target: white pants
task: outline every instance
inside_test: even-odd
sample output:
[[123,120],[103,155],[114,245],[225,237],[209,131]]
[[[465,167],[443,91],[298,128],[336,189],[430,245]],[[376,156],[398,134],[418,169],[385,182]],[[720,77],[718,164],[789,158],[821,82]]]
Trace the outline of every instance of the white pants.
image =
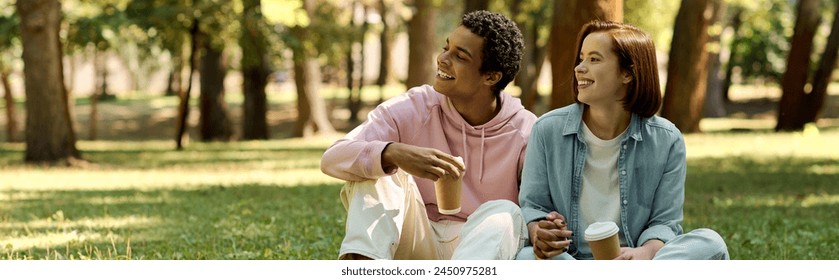
[[349,253],[359,254],[375,259],[427,259],[432,260],[455,259],[513,259],[524,244],[526,229],[519,207],[509,200],[494,200],[483,204],[463,222],[445,220],[434,222],[428,219],[425,206],[412,176],[400,170],[395,175],[383,177],[375,181],[349,182],[341,189],[341,199],[347,212],[346,233],[339,252],[339,259],[343,259]]
[[[729,256],[726,244],[720,235],[716,232],[710,229],[701,228],[675,237],[664,245],[654,256],[653,260],[728,260]],[[533,247],[529,246],[522,249],[517,256],[517,259],[532,260],[536,259],[535,255],[533,251]],[[556,256],[550,259],[557,260],[572,260],[576,259],[566,252]]]

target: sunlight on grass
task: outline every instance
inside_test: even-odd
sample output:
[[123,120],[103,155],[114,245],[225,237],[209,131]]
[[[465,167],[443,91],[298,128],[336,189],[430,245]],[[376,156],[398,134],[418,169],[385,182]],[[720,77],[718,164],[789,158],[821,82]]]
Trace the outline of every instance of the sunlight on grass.
[[839,130],[831,130],[818,133],[789,132],[785,133],[721,133],[689,134],[685,136],[688,158],[714,157],[747,156],[763,157],[770,156],[789,156],[796,157],[800,156],[839,159]]
[[[160,219],[132,215],[132,216],[117,217],[85,218],[81,218],[77,220],[66,219],[56,220],[52,217],[44,219],[33,220],[26,222],[4,222],[0,227],[5,229],[24,228],[30,230],[40,230],[44,229],[61,230],[72,229],[74,232],[80,229],[102,229],[135,226],[147,226],[160,223]],[[1,240],[0,244],[5,244]],[[59,210],[60,214],[64,212]]]
[[831,165],[815,165],[811,166],[806,170],[810,173],[816,175],[829,175],[833,174],[834,175],[839,174],[839,162],[838,160],[835,164]]
[[805,208],[817,206],[828,206],[839,205],[839,194],[833,194],[822,193],[818,194],[810,194],[798,196],[791,196],[787,195],[777,196],[750,196],[735,198],[714,198],[713,203],[717,206],[729,208],[730,207],[803,207]]
[[[65,219],[63,212],[59,210],[49,218],[20,222],[5,222],[0,225],[0,229],[10,230],[11,234],[0,240],[0,245],[7,250],[28,250],[35,247],[42,248],[51,248],[64,247],[67,243],[74,242],[80,243],[89,242],[97,242],[106,243],[112,241],[115,237],[110,233],[104,235],[96,230],[126,227],[144,227],[159,224],[160,219],[134,216],[118,217],[84,218],[76,220]],[[18,231],[24,228],[24,232]]]
[[0,174],[0,191],[9,192],[24,190],[30,191],[39,190],[43,191],[70,190],[117,190],[134,189],[143,190],[180,189],[178,190],[201,188],[209,186],[231,186],[245,184],[253,184],[274,185],[280,187],[290,187],[305,184],[318,184],[339,183],[340,181],[321,173],[319,169],[294,169],[277,171],[255,170],[188,170],[166,169],[132,170],[75,170],[71,169],[35,170],[20,169],[11,171],[6,170]]
[[70,231],[72,232],[34,234],[16,238],[0,239],[0,244],[5,245],[7,250],[28,250],[35,247],[44,248],[50,248],[63,247],[64,244],[75,241],[83,242],[87,240],[100,239],[101,235],[97,233],[84,234],[80,234],[76,231]]

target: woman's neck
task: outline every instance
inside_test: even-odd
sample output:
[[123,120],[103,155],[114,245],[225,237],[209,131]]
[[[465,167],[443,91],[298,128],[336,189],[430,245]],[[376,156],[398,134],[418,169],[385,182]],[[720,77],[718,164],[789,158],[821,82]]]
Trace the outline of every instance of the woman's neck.
[[594,108],[588,105],[585,111],[584,110],[583,120],[591,132],[600,139],[607,140],[613,139],[625,131],[631,120],[631,113],[622,108]]

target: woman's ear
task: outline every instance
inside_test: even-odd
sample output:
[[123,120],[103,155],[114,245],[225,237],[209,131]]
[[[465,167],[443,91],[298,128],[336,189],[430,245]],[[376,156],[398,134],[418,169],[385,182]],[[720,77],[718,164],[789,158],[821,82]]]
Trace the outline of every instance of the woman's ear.
[[504,75],[500,72],[494,71],[496,72],[490,72],[489,74],[485,76],[485,81],[483,82],[487,85],[491,86],[496,84],[503,76]]
[[634,75],[632,74],[634,71],[634,65],[632,65],[629,70],[626,70],[622,71],[623,76],[622,77],[622,82],[625,84],[629,84],[632,80]]

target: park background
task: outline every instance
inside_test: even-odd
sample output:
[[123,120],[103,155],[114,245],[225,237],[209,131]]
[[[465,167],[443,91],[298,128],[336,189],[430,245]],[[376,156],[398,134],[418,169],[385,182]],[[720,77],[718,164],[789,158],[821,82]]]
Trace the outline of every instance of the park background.
[[833,72],[839,41],[836,0],[613,0],[581,1],[291,0],[180,1],[176,0],[0,0],[0,81],[5,102],[0,102],[0,203],[0,258],[12,259],[335,259],[346,219],[338,195],[342,183],[319,172],[319,158],[327,146],[364,120],[367,112],[383,100],[416,85],[432,82],[436,55],[464,12],[480,8],[503,13],[516,20],[525,36],[526,51],[520,74],[507,89],[537,115],[572,102],[569,85],[577,30],[593,18],[630,22],[649,32],[657,45],[665,104],[660,114],[674,122],[685,135],[688,160],[684,229],[712,227],[727,240],[732,259],[839,259],[839,227],[833,226],[839,207],[839,93]]

